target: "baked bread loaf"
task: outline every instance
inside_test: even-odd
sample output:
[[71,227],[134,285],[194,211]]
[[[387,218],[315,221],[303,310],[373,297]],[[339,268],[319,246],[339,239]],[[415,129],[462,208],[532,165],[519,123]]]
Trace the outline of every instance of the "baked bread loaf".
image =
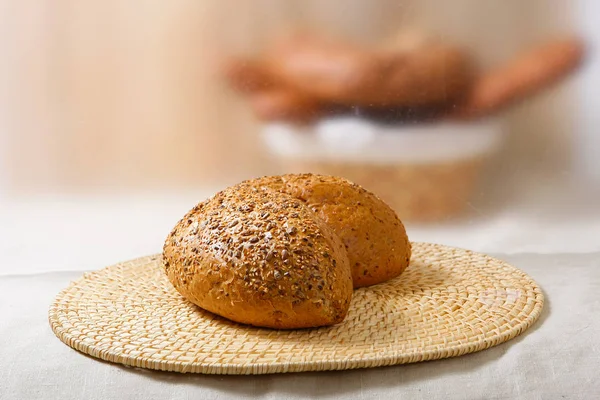
[[358,106],[409,107],[448,103],[461,95],[472,81],[472,68],[470,60],[461,49],[437,43],[429,43],[402,51],[374,51],[330,39],[301,36],[296,36],[276,44],[268,55],[266,63],[273,79],[319,99],[341,105]]
[[411,247],[404,226],[394,211],[383,201],[367,190],[343,178],[310,174],[292,174],[288,175],[264,177],[244,182],[246,185],[271,188],[290,195],[302,201],[324,221],[341,239],[347,250],[352,273],[353,283],[355,288],[381,283],[399,275],[408,267],[411,254]]
[[322,221],[302,202],[288,195],[267,189],[241,184],[227,189],[195,207],[180,220],[166,240],[163,251],[164,268],[169,279],[175,287],[186,299],[202,308],[237,322],[256,326],[285,329],[313,327],[336,324],[344,320],[352,295],[352,281],[348,259],[344,246],[329,226]]
[[252,109],[260,119],[269,121],[282,120],[299,123],[311,122],[326,115],[355,112],[356,107],[387,110],[401,108],[445,108],[463,95],[473,81],[473,70],[470,58],[459,48],[413,37],[404,39],[403,43],[379,49],[370,49],[330,38],[301,35],[294,35],[279,40],[267,49],[266,53],[257,58],[235,58],[223,63],[223,75],[234,89],[248,96]]

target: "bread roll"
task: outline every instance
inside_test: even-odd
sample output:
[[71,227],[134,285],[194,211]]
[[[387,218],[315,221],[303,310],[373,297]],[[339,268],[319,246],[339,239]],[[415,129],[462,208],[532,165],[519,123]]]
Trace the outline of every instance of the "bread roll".
[[482,118],[496,113],[536,94],[564,78],[582,63],[585,53],[585,46],[579,38],[568,38],[550,42],[517,56],[504,66],[499,67],[484,74],[475,82],[471,90],[462,103],[450,112],[449,117],[460,120]]
[[289,194],[303,202],[319,216],[340,238],[346,247],[351,267],[354,287],[362,287],[384,282],[401,274],[408,266],[411,253],[411,247],[404,226],[395,213],[386,203],[370,192],[356,184],[342,178],[309,174],[293,174],[289,175],[259,178],[245,183],[249,185],[272,188],[280,192]]
[[471,61],[462,49],[438,43],[429,43],[402,51],[376,51],[322,37],[296,36],[280,42],[267,54],[266,63],[273,78],[324,102],[330,102],[338,105],[380,107],[408,107],[445,104],[461,96],[472,82],[472,70]]
[[347,256],[343,245],[333,231],[300,201],[288,195],[247,185],[239,185],[227,189],[193,208],[175,227],[166,240],[163,251],[163,261],[166,274],[177,290],[187,299],[202,308],[237,322],[257,326],[283,329],[313,327],[336,324],[344,320],[352,295],[352,280]]

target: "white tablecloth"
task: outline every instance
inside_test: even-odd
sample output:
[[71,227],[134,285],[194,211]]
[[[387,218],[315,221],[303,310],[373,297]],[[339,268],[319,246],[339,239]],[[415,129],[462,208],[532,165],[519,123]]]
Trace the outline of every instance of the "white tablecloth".
[[48,306],[57,292],[79,276],[81,272],[58,272],[0,276],[0,399],[131,399],[222,399],[251,397],[273,399],[292,399],[305,397],[374,399],[417,398],[440,399],[600,399],[598,375],[600,368],[600,318],[600,253],[573,255],[534,255],[528,254],[500,256],[530,274],[544,289],[547,301],[540,320],[520,337],[488,350],[458,358],[408,365],[349,371],[258,376],[209,376],[141,371],[99,361],[72,350],[55,338],[47,322]]
[[523,336],[493,349],[456,359],[369,370],[251,377],[191,376],[134,370],[98,361],[71,350],[54,337],[47,323],[48,306],[57,292],[86,270],[98,269],[117,262],[160,251],[165,236],[178,219],[195,203],[213,193],[215,188],[174,196],[145,195],[100,197],[58,196],[14,199],[2,203],[0,209],[0,399],[143,399],[242,398],[246,396],[261,398],[299,398],[309,396],[328,398],[414,398],[443,399],[521,398],[544,399],[578,398],[585,399],[600,398],[600,386],[595,378],[600,368],[599,321],[596,317],[600,309],[600,198],[565,189],[521,194],[517,203],[498,208],[472,203],[470,218],[435,226],[407,226],[411,240],[435,242],[503,256],[533,276],[545,290],[547,302],[541,321]]

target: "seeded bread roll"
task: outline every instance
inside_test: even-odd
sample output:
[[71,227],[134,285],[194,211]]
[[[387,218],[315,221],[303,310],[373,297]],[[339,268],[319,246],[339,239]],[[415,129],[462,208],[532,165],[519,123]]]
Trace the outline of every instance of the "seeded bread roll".
[[344,320],[352,295],[352,280],[347,255],[342,243],[332,230],[300,201],[290,196],[267,189],[260,189],[246,185],[239,185],[227,189],[195,207],[178,223],[166,240],[163,251],[163,262],[167,276],[178,291],[191,302],[207,310],[237,322],[256,326],[285,329],[313,327],[336,324]]
[[411,254],[411,247],[404,226],[394,211],[384,202],[376,196],[362,187],[343,178],[310,174],[292,174],[288,175],[259,178],[246,182],[246,184],[274,189],[280,192],[289,194],[305,203],[311,209],[340,237],[347,250],[353,277],[353,284],[355,288],[381,283],[399,275],[408,267]]

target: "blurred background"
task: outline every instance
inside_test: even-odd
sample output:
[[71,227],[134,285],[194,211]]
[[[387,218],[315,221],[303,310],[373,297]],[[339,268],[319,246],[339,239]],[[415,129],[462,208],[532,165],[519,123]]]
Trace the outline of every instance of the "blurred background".
[[600,231],[600,93],[600,65],[596,53],[600,32],[595,16],[600,15],[600,4],[594,0],[479,1],[475,0],[300,0],[239,2],[210,0],[140,1],[96,1],[0,0],[0,194],[2,201],[2,252],[16,260],[30,260],[31,270],[90,268],[160,250],[164,237],[185,211],[217,190],[241,180],[261,175],[295,171],[333,173],[357,181],[389,201],[407,223],[411,239],[438,242],[489,252],[600,251],[597,235]]

